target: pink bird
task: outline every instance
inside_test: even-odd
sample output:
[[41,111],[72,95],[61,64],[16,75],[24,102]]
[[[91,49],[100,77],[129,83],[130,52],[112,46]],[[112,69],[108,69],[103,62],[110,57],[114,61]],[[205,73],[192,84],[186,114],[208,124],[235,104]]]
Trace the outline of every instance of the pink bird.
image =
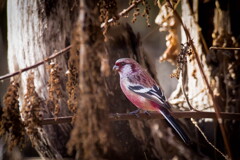
[[123,92],[128,99],[138,108],[145,111],[156,111],[162,114],[163,116],[171,126],[178,134],[186,144],[190,144],[190,140],[188,137],[177,123],[168,110],[171,107],[169,103],[167,102],[162,90],[157,84],[155,81],[146,70],[139,65],[135,60],[128,58],[121,58],[116,61],[114,66],[113,69],[117,71],[119,71],[118,72],[120,76],[120,85]]

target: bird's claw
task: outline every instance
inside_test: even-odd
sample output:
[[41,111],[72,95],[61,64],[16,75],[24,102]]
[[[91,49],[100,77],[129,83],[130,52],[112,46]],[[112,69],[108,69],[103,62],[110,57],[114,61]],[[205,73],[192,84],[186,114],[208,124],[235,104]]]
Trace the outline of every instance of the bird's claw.
[[136,110],[128,113],[133,114],[138,114],[140,111],[140,109],[138,109]]
[[151,113],[148,111],[144,111],[144,115],[145,114],[149,116],[151,116]]
[[137,109],[137,110],[130,112],[129,113],[129,114],[134,115],[138,118],[139,118],[138,112],[139,114],[140,110],[141,109]]

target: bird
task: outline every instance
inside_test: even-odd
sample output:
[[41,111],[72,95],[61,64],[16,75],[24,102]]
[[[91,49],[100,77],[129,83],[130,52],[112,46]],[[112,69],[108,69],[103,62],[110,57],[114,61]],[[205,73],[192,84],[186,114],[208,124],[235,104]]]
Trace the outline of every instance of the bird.
[[123,92],[127,98],[129,100],[139,109],[134,112],[131,113],[136,113],[140,110],[147,111],[156,111],[162,114],[163,116],[170,125],[176,132],[185,143],[189,145],[191,142],[189,138],[183,130],[172,116],[169,110],[171,106],[166,99],[166,98],[162,89],[144,68],[138,63],[134,60],[130,58],[119,58],[115,63],[113,67],[113,70],[118,72],[120,77],[120,86]]

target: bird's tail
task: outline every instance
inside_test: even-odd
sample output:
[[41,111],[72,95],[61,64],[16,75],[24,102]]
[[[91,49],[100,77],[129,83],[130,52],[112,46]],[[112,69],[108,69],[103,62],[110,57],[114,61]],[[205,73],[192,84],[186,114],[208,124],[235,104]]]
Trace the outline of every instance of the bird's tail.
[[167,109],[163,107],[161,107],[159,111],[160,111],[160,112],[171,126],[178,134],[181,138],[186,144],[190,144],[191,142],[189,138],[182,129],[177,123],[175,119],[172,117]]

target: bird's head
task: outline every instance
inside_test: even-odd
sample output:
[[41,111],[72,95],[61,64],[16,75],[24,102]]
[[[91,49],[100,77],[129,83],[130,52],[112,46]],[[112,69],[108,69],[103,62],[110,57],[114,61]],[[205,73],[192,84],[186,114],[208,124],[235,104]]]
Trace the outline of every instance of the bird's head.
[[139,70],[141,67],[136,61],[130,58],[123,58],[119,59],[116,61],[114,67],[113,65],[113,70],[117,71],[120,75],[121,76],[128,76],[128,75],[133,73]]

